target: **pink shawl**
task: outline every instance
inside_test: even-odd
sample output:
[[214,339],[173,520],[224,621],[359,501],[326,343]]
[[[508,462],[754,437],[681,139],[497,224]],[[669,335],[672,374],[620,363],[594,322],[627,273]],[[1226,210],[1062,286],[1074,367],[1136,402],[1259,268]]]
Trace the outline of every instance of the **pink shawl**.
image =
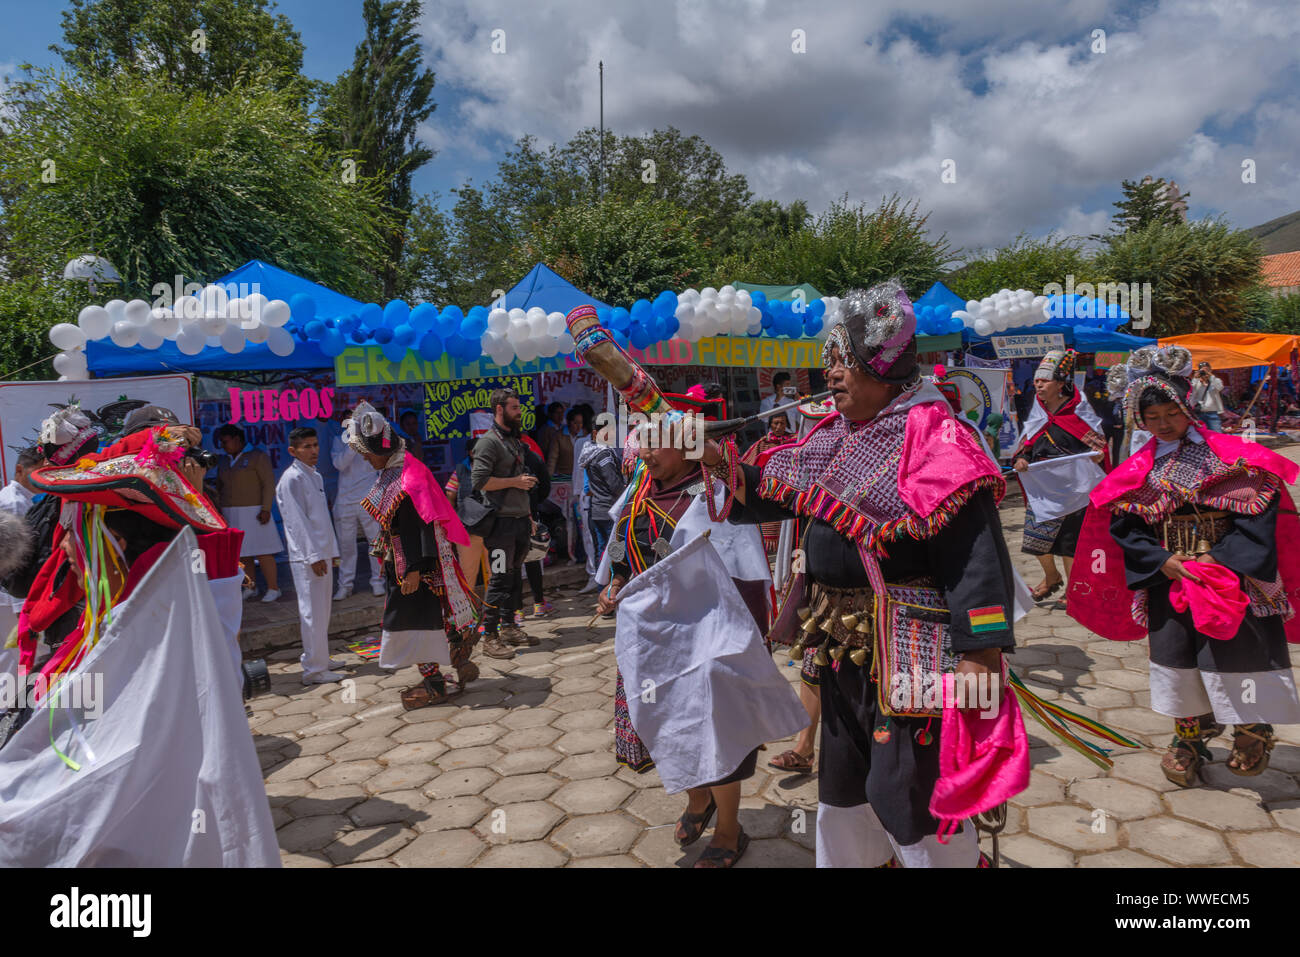
[[413,503],[421,519],[427,523],[439,523],[452,543],[469,546],[470,542],[469,535],[431,473],[424,463],[408,452],[404,457],[401,477],[402,487]]

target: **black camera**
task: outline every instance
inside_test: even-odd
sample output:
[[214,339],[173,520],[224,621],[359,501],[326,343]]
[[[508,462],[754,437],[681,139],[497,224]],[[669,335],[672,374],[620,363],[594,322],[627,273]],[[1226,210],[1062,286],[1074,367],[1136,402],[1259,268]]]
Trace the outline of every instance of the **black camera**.
[[216,467],[218,463],[218,459],[216,455],[202,448],[186,448],[184,452],[185,457],[193,459],[199,465],[208,470]]

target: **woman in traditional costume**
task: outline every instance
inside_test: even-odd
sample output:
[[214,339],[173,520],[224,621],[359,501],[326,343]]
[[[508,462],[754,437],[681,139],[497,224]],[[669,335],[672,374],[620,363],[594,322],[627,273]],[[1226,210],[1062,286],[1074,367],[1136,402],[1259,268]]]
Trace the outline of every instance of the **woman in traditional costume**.
[[[1034,462],[1106,449],[1100,418],[1072,383],[1076,354],[1074,350],[1047,352],[1035,374],[1034,383],[1036,395],[1033,406],[1012,454],[1014,469],[1023,472]],[[1032,590],[1033,597],[1040,602],[1060,590],[1069,576],[1085,511],[1081,509],[1060,518],[1044,521],[1037,520],[1027,501],[1022,551],[1037,556],[1044,572],[1044,580]],[[1064,578],[1057,569],[1054,556],[1062,556],[1065,569]],[[1104,467],[1109,468],[1109,460],[1104,458]]]
[[1126,412],[1154,437],[1095,488],[1079,545],[1083,551],[1098,558],[1079,563],[1070,585],[1069,613],[1086,626],[1112,640],[1133,640],[1149,635],[1151,708],[1174,719],[1175,735],[1161,765],[1167,779],[1182,786],[1195,785],[1201,764],[1213,758],[1205,744],[1234,724],[1228,771],[1241,776],[1254,776],[1266,769],[1275,740],[1273,724],[1300,724],[1300,703],[1291,671],[1287,640],[1300,640],[1300,622],[1294,616],[1294,602],[1300,599],[1300,552],[1279,545],[1298,541],[1300,526],[1286,483],[1295,482],[1300,467],[1261,445],[1208,429],[1198,422],[1189,405],[1191,356],[1184,348],[1136,351],[1127,368]]
[[[950,840],[939,839],[940,822],[929,808],[940,774],[938,709],[911,695],[914,674],[935,682],[944,671],[968,675],[999,699],[1003,651],[1013,648],[1011,566],[996,508],[1005,483],[974,435],[958,423],[937,387],[917,373],[914,309],[900,286],[893,282],[846,294],[844,320],[830,331],[822,354],[836,409],[797,444],[776,449],[756,466],[741,465],[730,521],[754,524],[804,517],[805,572],[791,576],[772,635],[789,642],[785,624],[806,615],[791,653],[796,658],[816,646],[822,704],[817,850],[818,866],[975,867],[981,860],[971,820]],[[721,451],[710,443],[702,460],[712,467],[723,462]],[[922,664],[912,673],[903,663],[913,657]]]
[[[375,484],[360,505],[381,527],[374,549],[385,570],[385,598],[379,665],[391,671],[415,663],[424,680],[401,694],[404,707],[410,710],[444,701],[459,694],[480,673],[469,657],[478,638],[473,628],[474,612],[472,593],[461,572],[453,545],[469,546],[469,536],[427,467],[417,457],[406,453],[403,441],[380,413],[363,400],[345,427],[344,440],[378,471]],[[455,667],[458,676],[453,681],[440,668]]]
[[[768,432],[749,447],[741,458],[742,463],[748,465],[756,465],[760,455],[770,450],[793,441],[795,437],[790,433],[788,420],[784,412],[768,418]],[[778,545],[780,535],[781,523],[764,523],[761,527],[765,547],[769,553],[774,552]]]

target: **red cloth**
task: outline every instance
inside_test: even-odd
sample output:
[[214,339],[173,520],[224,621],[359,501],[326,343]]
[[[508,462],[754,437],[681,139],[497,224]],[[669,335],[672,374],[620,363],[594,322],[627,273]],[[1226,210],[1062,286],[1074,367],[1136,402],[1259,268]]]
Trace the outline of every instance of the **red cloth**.
[[545,462],[545,456],[540,447],[531,436],[525,434],[521,436],[522,442],[541,459]]
[[1187,563],[1200,581],[1188,578],[1176,580],[1170,588],[1170,603],[1177,612],[1186,612],[1190,606],[1193,622],[1198,631],[1213,639],[1226,640],[1236,637],[1250,601],[1241,588],[1237,574],[1225,566],[1204,562]]

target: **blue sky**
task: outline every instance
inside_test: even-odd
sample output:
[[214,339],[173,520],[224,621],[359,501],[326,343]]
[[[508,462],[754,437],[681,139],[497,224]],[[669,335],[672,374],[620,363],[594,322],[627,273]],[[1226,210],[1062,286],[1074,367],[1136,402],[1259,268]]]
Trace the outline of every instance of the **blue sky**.
[[[447,192],[468,178],[490,178],[503,149],[526,132],[559,144],[597,120],[596,62],[606,63],[606,123],[619,134],[639,133],[670,125],[701,136],[721,152],[732,170],[745,173],[756,196],[807,201],[818,211],[841,195],[871,203],[896,190],[931,212],[931,226],[967,250],[1006,243],[1019,233],[1085,235],[1106,230],[1120,181],[1154,173],[1190,190],[1192,216],[1222,215],[1243,228],[1300,209],[1300,26],[1293,0],[980,0],[910,0],[904,3],[792,0],[425,0],[422,28],[427,62],[437,73],[437,110],[421,136],[440,153],[416,178],[416,190]],[[292,20],[306,45],[305,70],[314,77],[331,80],[348,65],[361,30],[360,0],[282,0],[278,9]],[[59,39],[59,0],[0,0],[6,28],[0,39],[0,65],[54,62],[46,47]],[[505,54],[491,52],[493,31],[504,31]],[[1242,163],[1253,165],[1255,182],[1243,182]],[[955,183],[940,175],[951,161]]]

